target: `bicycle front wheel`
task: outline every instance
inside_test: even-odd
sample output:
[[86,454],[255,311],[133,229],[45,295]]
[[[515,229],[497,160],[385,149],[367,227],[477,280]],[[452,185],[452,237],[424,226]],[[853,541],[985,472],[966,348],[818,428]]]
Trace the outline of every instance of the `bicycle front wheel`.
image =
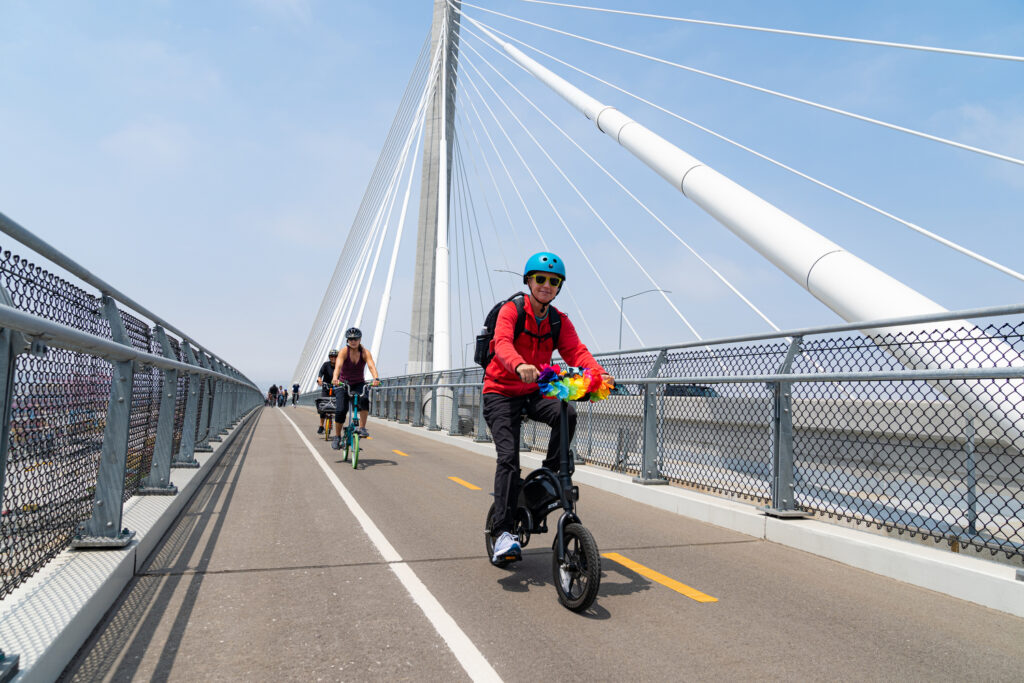
[[324,439],[326,441],[330,441],[331,437],[332,428],[333,426],[331,418],[327,418],[325,422],[325,426]]
[[569,609],[575,612],[580,612],[589,608],[596,598],[599,587],[601,569],[598,548],[590,532],[579,523],[567,524],[564,531],[564,561],[560,563],[557,552],[553,552],[552,562],[553,578],[560,602]]
[[360,438],[357,433],[353,433],[352,438],[352,463],[353,469],[357,469],[358,465],[359,454],[360,444]]

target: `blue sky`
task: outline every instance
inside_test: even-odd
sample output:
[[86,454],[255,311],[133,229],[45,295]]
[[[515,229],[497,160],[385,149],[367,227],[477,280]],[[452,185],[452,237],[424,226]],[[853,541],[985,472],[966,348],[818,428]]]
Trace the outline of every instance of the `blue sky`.
[[[224,0],[216,2],[4,2],[0,13],[0,210],[218,352],[260,384],[288,383],[430,22],[430,0],[375,2]],[[895,213],[1021,270],[1024,168],[943,147],[609,52],[467,9],[468,13]],[[504,0],[480,0],[479,4],[769,87],[1016,156],[1024,155],[1024,65],[589,14]],[[1024,284],[1000,275],[601,86],[574,75],[573,80],[842,245],[951,309],[1022,301]],[[628,9],[782,28],[1024,55],[1024,4],[1006,2],[675,2],[635,0]],[[497,61],[490,59],[739,286],[782,327],[834,322],[832,314],[538,85]],[[707,337],[764,330],[764,326],[653,227],[521,104],[522,115],[614,226],[622,231],[674,302]],[[560,211],[577,227],[615,294],[622,297],[648,285],[522,137],[522,149],[559,200]],[[569,277],[580,311],[600,338],[592,347],[614,349],[619,314],[587,273]],[[393,330],[407,330],[409,250],[405,250],[380,360],[383,371],[400,372],[408,340]],[[656,296],[626,309],[648,345],[692,338]],[[552,215],[537,214],[572,267],[582,266]],[[513,270],[537,245],[526,240],[501,247]],[[456,305],[466,339],[480,312]],[[495,280],[502,293],[515,282]],[[5,239],[4,249],[27,251]],[[499,87],[511,105],[517,95]]]

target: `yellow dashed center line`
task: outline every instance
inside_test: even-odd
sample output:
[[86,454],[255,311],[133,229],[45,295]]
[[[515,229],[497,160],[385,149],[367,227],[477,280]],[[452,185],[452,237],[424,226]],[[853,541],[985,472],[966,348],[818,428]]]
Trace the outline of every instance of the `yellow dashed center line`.
[[606,553],[601,556],[620,564],[644,577],[661,584],[686,596],[696,601],[704,603],[717,602],[718,599],[668,577],[645,566],[635,562],[617,553]]
[[474,485],[454,476],[450,476],[448,479],[465,487],[471,490],[481,490],[480,487]]
[[410,457],[409,456],[408,454],[398,450],[393,449],[392,452],[400,456],[406,457]]

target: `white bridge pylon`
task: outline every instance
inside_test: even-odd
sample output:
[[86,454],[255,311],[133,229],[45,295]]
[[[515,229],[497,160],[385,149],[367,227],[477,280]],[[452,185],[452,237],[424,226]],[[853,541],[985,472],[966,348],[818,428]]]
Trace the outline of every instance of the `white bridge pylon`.
[[[453,5],[448,10],[468,29],[471,25],[504,55],[596,124],[597,128],[649,167],[672,186],[845,321],[858,322],[945,312],[940,304],[855,255],[717,171],[611,105],[602,102],[539,63],[485,25]],[[468,192],[468,178],[451,191],[447,182],[439,183],[433,339],[433,368],[440,371],[456,364],[460,348],[470,344],[475,330],[493,299],[470,284],[470,273],[517,270],[521,255],[534,250],[517,235],[513,214],[517,200],[543,241],[539,225],[527,203],[531,191],[542,196],[579,251],[580,261],[591,262],[581,243],[554,204],[558,188],[547,187],[533,172],[503,128],[496,144],[480,111],[484,111],[501,127],[496,115],[483,99],[486,91],[467,72],[466,81],[472,88],[459,93],[463,117],[455,137],[455,160],[450,166],[444,129],[442,125],[439,177],[466,172],[480,158],[487,174],[475,173],[476,199]],[[376,209],[365,211],[374,215],[355,244],[350,237],[352,257],[344,252],[297,371],[307,387],[328,346],[339,345],[346,326],[362,319],[383,241],[393,234],[387,281],[372,338],[375,350],[380,348],[389,307],[392,303],[391,289],[408,202],[416,155],[409,152],[415,138],[417,148],[429,89],[434,79],[431,75],[421,91],[413,122],[409,120],[405,146],[392,155],[396,160],[387,191],[375,190]],[[997,397],[981,382],[968,387],[943,383],[942,391],[981,406],[980,410],[1001,423],[1004,418]],[[484,250],[476,201],[483,201],[497,240],[516,235],[514,249],[500,249],[512,253],[512,262],[498,262],[493,250]],[[602,286],[592,288],[591,301],[603,290],[632,329],[621,309],[621,301],[630,291],[607,285],[593,266],[593,275]],[[448,60],[448,51],[439,44],[430,61],[430,72],[444,74],[459,68],[459,59]],[[914,369],[934,367],[936,359],[925,344],[912,356],[905,354],[898,360]],[[973,327],[965,321],[952,321],[944,327],[964,327],[964,358],[994,349],[972,348]],[[399,178],[408,178],[399,224],[395,230],[388,228],[398,194]],[[537,188],[520,188],[506,162],[513,165],[518,159]],[[670,287],[651,274],[647,276],[672,308],[683,318],[667,295]],[[1010,348],[1000,348],[995,351],[1019,366],[1024,363]],[[1020,274],[985,259],[979,259],[1019,280]],[[509,222],[508,230],[499,229],[495,218],[504,214]],[[568,310],[574,321],[586,323],[586,317],[581,311]],[[355,312],[351,292],[362,292],[362,302]],[[926,332],[927,328],[919,326],[885,332]],[[500,200],[500,210],[493,212],[489,197]],[[505,142],[515,155],[500,151],[497,144]],[[494,188],[484,193],[480,188],[489,180]],[[449,282],[460,300],[451,301]],[[443,109],[456,99],[441,98]],[[752,309],[753,304],[727,283]],[[881,212],[912,229],[917,227]],[[596,216],[611,233],[613,226]],[[506,177],[496,177],[493,169],[505,172]],[[620,247],[626,248],[623,241],[612,231]],[[484,150],[480,141],[487,140],[491,147]],[[470,320],[468,330],[456,326]],[[483,264],[468,265],[479,256]],[[874,335],[878,331],[865,328],[864,333]],[[645,276],[648,271],[633,258]],[[487,154],[501,164],[490,164]]]

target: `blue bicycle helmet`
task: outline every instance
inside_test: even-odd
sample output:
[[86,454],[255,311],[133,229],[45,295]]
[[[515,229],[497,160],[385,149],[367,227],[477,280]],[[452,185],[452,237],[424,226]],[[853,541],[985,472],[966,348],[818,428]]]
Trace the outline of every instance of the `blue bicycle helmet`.
[[553,253],[549,252],[538,252],[529,258],[524,268],[523,275],[523,281],[525,285],[530,274],[534,272],[549,272],[560,276],[564,281],[566,278],[564,263],[560,257]]

